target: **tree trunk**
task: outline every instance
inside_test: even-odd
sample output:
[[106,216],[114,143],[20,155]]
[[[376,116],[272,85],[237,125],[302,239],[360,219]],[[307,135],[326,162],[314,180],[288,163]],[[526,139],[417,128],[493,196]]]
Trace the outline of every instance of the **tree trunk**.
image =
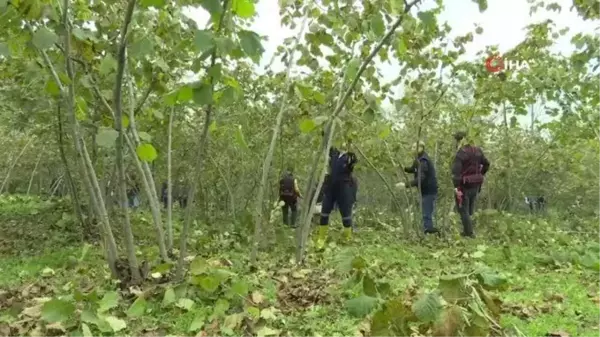
[[103,228],[108,264],[113,276],[117,278],[118,274],[116,267],[117,251],[116,243],[110,225],[110,221],[101,195],[96,174],[84,141],[80,133],[79,124],[76,118],[74,109],[75,103],[74,74],[72,62],[70,55],[70,46],[71,31],[70,22],[68,17],[69,7],[69,0],[64,0],[63,13],[63,25],[65,29],[64,46],[64,52],[67,74],[70,80],[66,93],[62,83],[47,54],[43,51],[41,51],[43,57],[53,76],[65,98],[68,114],[72,128],[72,135],[77,155],[81,165],[87,187],[91,197],[93,206],[101,220]]
[[507,162],[506,180],[507,182],[506,184],[508,192],[508,196],[506,204],[506,210],[510,212],[512,208],[513,199],[512,190],[512,161],[510,148],[511,144],[510,139],[508,119],[507,114],[506,107],[506,103],[503,103],[502,108],[504,126],[505,136],[504,142],[505,148],[505,154]]
[[[317,198],[311,198],[313,191],[313,187],[320,160],[327,163],[328,151],[332,141],[335,120],[342,110],[345,103],[353,91],[362,74],[378,52],[385,45],[402,22],[404,16],[420,0],[416,0],[406,5],[404,11],[379,43],[362,63],[356,75],[343,95],[338,100],[335,109],[331,115],[328,122],[325,133],[326,138],[322,143],[320,154],[314,156],[305,195],[307,195],[303,202],[300,223],[297,230],[297,244],[296,257],[297,263],[301,263],[304,259],[304,255],[308,233],[310,227],[311,213]],[[317,184],[318,189],[322,184],[325,173],[323,172]],[[345,75],[340,89],[344,89]]]
[[71,196],[71,200],[73,204],[73,207],[79,222],[82,226],[87,227],[88,223],[84,221],[83,212],[81,208],[81,204],[79,200],[79,196],[66,156],[64,148],[63,134],[63,130],[62,113],[60,107],[60,102],[57,105],[57,139],[61,161],[63,165],[65,171],[65,175],[67,182],[69,191]]
[[117,58],[118,64],[114,91],[113,96],[115,117],[114,120],[118,136],[116,144],[116,159],[118,174],[118,191],[121,202],[123,206],[123,228],[125,239],[128,260],[132,281],[137,284],[140,280],[140,273],[137,261],[135,244],[130,222],[126,183],[125,167],[123,155],[124,139],[124,133],[122,119],[122,84],[126,60],[127,36],[128,30],[132,17],[135,6],[136,0],[129,0],[127,7],[123,24],[120,33],[120,40]]
[[263,162],[261,181],[259,185],[255,203],[254,220],[255,225],[254,232],[254,238],[250,258],[250,263],[255,264],[258,251],[263,219],[263,207],[265,190],[268,182],[269,173],[271,166],[278,137],[281,129],[281,125],[287,103],[291,90],[289,90],[291,83],[290,75],[293,64],[293,55],[298,44],[303,35],[310,11],[307,6],[300,30],[292,47],[288,53],[288,61],[284,87],[286,90],[286,94],[281,102],[279,111],[277,115],[268,151]]
[[167,157],[167,222],[166,226],[167,232],[167,249],[172,252],[173,246],[173,238],[172,215],[172,128],[175,111],[175,109],[172,109],[169,117],[168,132]]
[[11,164],[11,165],[8,170],[4,180],[1,186],[0,187],[0,195],[3,192],[5,187],[9,180],[12,171],[24,153],[25,151],[35,138],[31,137],[15,159]]
[[33,170],[29,181],[28,188],[26,194],[29,195],[30,191],[37,168],[41,160],[42,154],[43,154],[45,149],[45,145],[44,145],[39,155]]
[[[195,167],[195,174],[193,174],[188,191],[187,202],[183,227],[180,238],[180,253],[176,270],[176,279],[180,281],[183,277],[183,266],[187,251],[187,237],[192,220],[194,208],[194,201],[199,178],[201,172],[207,145],[212,115],[213,103],[207,106],[203,128],[198,145],[197,152],[197,159]],[[218,34],[222,28],[224,19],[229,6],[229,0],[223,0],[223,10],[219,19],[216,33]],[[214,67],[217,58],[216,49],[214,49],[211,58],[210,68]],[[211,88],[211,92],[214,92],[214,78],[209,75],[209,84]]]

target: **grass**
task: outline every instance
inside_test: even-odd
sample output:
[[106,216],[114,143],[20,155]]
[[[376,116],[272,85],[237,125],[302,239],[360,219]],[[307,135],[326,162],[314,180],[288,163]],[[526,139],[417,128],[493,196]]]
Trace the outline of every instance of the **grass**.
[[[298,280],[297,284],[309,285],[320,282],[314,278],[338,267],[340,255],[351,250],[365,259],[377,280],[389,282],[392,293],[400,293],[413,286],[420,292],[435,289],[439,275],[450,273],[464,273],[483,264],[504,274],[509,280],[508,289],[498,293],[505,305],[500,323],[505,327],[514,326],[525,335],[538,336],[562,331],[574,336],[598,335],[598,318],[600,314],[598,303],[598,270],[554,256],[562,254],[584,256],[587,248],[585,244],[591,238],[566,235],[559,227],[548,225],[552,220],[544,220],[545,226],[529,226],[542,220],[521,217],[496,215],[493,221],[482,226],[475,240],[455,239],[456,229],[442,238],[404,239],[399,230],[375,228],[362,228],[353,243],[348,246],[336,243],[340,231],[332,224],[331,235],[333,241],[324,252],[310,252],[306,268],[316,275]],[[260,255],[258,270],[250,271],[246,262],[248,246],[238,244],[234,234],[214,233],[209,239],[205,233],[197,232],[197,237],[191,240],[192,252],[211,258],[227,259],[232,262],[231,270],[250,281],[253,290],[260,292],[265,299],[261,309],[274,308],[276,314],[267,321],[269,326],[284,335],[342,336],[360,335],[366,321],[349,315],[344,305],[346,300],[360,293],[360,288],[348,283],[347,277],[333,272],[325,287],[331,301],[317,304],[304,310],[299,309],[284,313],[278,310],[285,310],[278,299],[282,292],[291,290],[278,287],[277,275],[279,271],[290,267],[292,232],[276,230],[275,240]],[[58,288],[75,279],[68,267],[70,262],[82,254],[81,243],[39,252],[35,256],[0,256],[0,289],[17,289],[28,283],[40,281],[44,268],[51,268],[56,271],[56,276],[42,279]],[[138,319],[127,319],[130,335],[190,335],[188,328],[198,314],[205,311],[209,317],[214,305],[197,299],[195,308],[189,312],[176,308],[163,308],[161,294],[149,299],[147,313]],[[87,270],[95,270],[97,275],[106,275],[106,268],[97,247],[93,247],[79,264]],[[519,222],[518,229],[502,239],[491,239],[498,228],[494,222]],[[99,276],[98,287],[106,287],[106,283]],[[143,256],[156,254],[143,249]],[[147,222],[143,221],[135,226],[147,226]]]

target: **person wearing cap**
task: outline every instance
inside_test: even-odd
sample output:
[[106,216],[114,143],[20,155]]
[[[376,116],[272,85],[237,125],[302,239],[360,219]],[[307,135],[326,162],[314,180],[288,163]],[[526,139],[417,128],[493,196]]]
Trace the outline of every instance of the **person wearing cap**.
[[425,144],[421,141],[413,145],[417,150],[417,155],[412,165],[404,168],[405,172],[414,174],[414,178],[408,185],[401,182],[396,185],[398,187],[416,187],[420,190],[421,196],[423,225],[425,234],[433,234],[438,232],[433,223],[433,215],[438,192],[438,187],[436,175],[435,166],[433,162],[427,154],[425,150]]
[[490,163],[485,156],[481,148],[472,144],[473,142],[467,134],[461,131],[454,134],[458,149],[452,165],[452,178],[455,191],[455,199],[458,212],[460,215],[463,228],[462,236],[467,237],[474,237],[473,223],[471,218],[473,214],[477,197],[483,183],[485,174],[489,171]]

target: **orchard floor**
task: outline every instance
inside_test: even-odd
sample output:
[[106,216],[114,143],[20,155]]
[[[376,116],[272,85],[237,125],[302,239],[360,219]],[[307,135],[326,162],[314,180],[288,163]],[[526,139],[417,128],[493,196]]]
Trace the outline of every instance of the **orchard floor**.
[[[166,281],[170,265],[154,266],[143,285],[121,289],[110,278],[99,247],[73,243],[61,245],[51,240],[51,245],[29,257],[29,249],[0,255],[0,335],[143,335],[148,336],[189,335],[334,336],[361,336],[369,333],[370,315],[350,315],[347,301],[360,295],[364,288],[344,272],[342,266],[358,256],[366,261],[365,268],[376,281],[390,284],[389,294],[402,294],[410,290],[418,295],[435,289],[441,274],[469,273],[485,264],[508,281],[503,289],[494,291],[503,302],[499,324],[528,336],[591,336],[599,334],[599,270],[597,233],[585,236],[560,229],[548,220],[514,216],[495,215],[494,220],[480,226],[476,240],[456,238],[457,230],[449,230],[441,237],[403,239],[402,231],[378,219],[373,227],[361,228],[349,244],[341,243],[339,228],[332,225],[329,244],[324,251],[316,252],[310,247],[306,264],[301,268],[293,268],[294,247],[292,230],[277,227],[267,235],[270,241],[259,254],[257,268],[248,267],[248,245],[241,235],[223,231],[195,230],[190,241],[190,254],[198,254],[189,271],[195,275],[179,286]],[[150,246],[151,238],[138,238],[140,259],[152,260],[156,250]],[[43,231],[27,222],[20,223],[3,219],[0,230],[7,226],[20,226],[20,231]],[[140,215],[136,215],[136,232],[150,232],[151,225]],[[211,286],[211,278],[203,272],[215,267],[223,277]],[[513,224],[511,235],[497,235],[498,231],[507,230],[502,224]],[[136,295],[145,299],[136,301]]]

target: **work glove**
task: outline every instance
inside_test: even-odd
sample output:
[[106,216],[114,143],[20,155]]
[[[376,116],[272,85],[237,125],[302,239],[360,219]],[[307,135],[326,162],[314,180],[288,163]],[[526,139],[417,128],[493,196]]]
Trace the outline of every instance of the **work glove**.
[[406,187],[406,184],[404,182],[400,182],[395,185],[397,188],[401,188]]

